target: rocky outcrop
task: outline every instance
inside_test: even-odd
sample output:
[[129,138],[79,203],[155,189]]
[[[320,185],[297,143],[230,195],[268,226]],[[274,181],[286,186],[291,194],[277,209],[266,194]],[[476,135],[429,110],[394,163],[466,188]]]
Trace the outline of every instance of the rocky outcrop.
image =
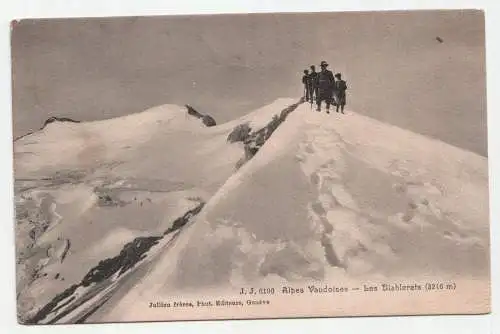
[[119,255],[111,258],[100,261],[96,267],[92,268],[82,280],[80,285],[84,287],[88,286],[93,283],[97,283],[109,278],[116,273],[119,276],[131,268],[144,257],[146,252],[153,246],[159,242],[160,236],[152,236],[150,237],[138,237],[124,246]]
[[[35,315],[28,319],[24,319],[20,316],[19,322],[26,324],[37,324],[42,323],[53,324],[63,317],[69,314],[102,291],[114,280],[115,281],[139,264],[147,255],[151,248],[156,245],[166,236],[180,229],[184,226],[201,211],[205,203],[201,202],[195,207],[187,212],[182,216],[174,220],[171,227],[164,232],[163,235],[144,237],[138,237],[124,245],[119,254],[114,257],[102,260],[86,274],[80,282],[72,285],[62,292],[54,297],[51,301],[41,308]],[[90,316],[89,312],[85,312],[76,322],[82,321],[86,317]],[[91,289],[77,295],[75,293],[77,289]],[[97,304],[101,305],[107,300],[104,300]],[[90,312],[97,311],[97,307]]]
[[205,203],[204,202],[200,202],[198,206],[193,209],[186,212],[183,216],[176,219],[173,223],[171,227],[167,229],[164,233],[164,235],[166,235],[175,231],[179,229],[185,225],[190,221],[190,219],[197,215],[203,208]]
[[49,117],[44,123],[40,130],[43,130],[48,124],[56,122],[67,122],[76,123],[80,123],[80,121],[74,120],[70,118],[64,117]]
[[[38,131],[40,131],[44,129],[47,125],[56,122],[63,122],[80,123],[80,121],[74,120],[70,118],[64,117],[51,117],[46,120],[45,120],[43,124],[39,129]],[[34,131],[32,131],[25,134],[15,138],[14,141],[16,141],[22,138],[30,135],[36,132]]]
[[217,125],[215,119],[209,115],[203,114],[200,113],[191,106],[187,104],[185,106],[189,115],[193,116],[199,119],[203,122],[203,124],[209,127]]
[[[78,288],[83,287],[87,287],[94,283],[99,283],[109,278],[117,273],[119,276],[126,271],[131,268],[144,257],[146,252],[153,246],[158,243],[158,241],[162,237],[139,237],[124,246],[120,254],[113,258],[107,259],[99,262],[99,264],[88,272],[79,284],[74,284],[61,293],[56,296],[30,319],[25,322],[27,324],[36,324],[43,319],[50,313],[58,313],[50,323],[54,322],[66,315],[72,310],[85,302],[85,300],[77,301],[78,297],[73,295]],[[70,307],[63,310],[65,306],[70,305],[74,300],[76,303]]]
[[244,142],[249,137],[252,130],[249,124],[247,123],[242,123],[244,124],[240,124],[234,128],[232,132],[228,135],[227,141],[231,143],[240,142]]
[[289,114],[295,110],[298,106],[304,102],[303,98],[296,103],[291,105],[284,109],[278,114],[274,115],[270,122],[262,128],[252,132],[251,126],[247,123],[238,125],[227,137],[227,141],[232,143],[239,142],[243,142],[245,155],[237,164],[237,168],[241,167],[241,166],[253,157],[271,136],[276,129],[284,122]]
[[204,115],[202,118],[202,122],[208,127],[215,126],[216,124],[216,122],[214,118],[208,115]]

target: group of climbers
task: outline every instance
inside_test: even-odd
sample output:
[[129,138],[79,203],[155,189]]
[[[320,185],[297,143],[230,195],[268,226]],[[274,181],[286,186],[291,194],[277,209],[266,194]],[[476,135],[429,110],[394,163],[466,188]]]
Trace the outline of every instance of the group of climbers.
[[339,112],[344,113],[344,107],[346,104],[346,94],[347,86],[346,81],[342,80],[341,73],[336,73],[334,76],[332,72],[326,68],[330,65],[326,61],[322,61],[320,65],[321,68],[320,72],[316,72],[314,64],[310,66],[310,72],[306,69],[302,78],[302,82],[304,85],[304,90],[305,100],[310,102],[312,106],[314,101],[316,101],[317,111],[321,111],[321,105],[324,100],[326,106],[326,112],[329,113],[330,105],[332,104],[336,106],[336,111]]

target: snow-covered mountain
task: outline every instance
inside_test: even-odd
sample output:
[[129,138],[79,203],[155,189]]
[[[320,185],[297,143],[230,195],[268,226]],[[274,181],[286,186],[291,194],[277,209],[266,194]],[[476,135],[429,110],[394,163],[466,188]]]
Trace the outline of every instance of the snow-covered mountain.
[[28,323],[56,323],[158,320],[183,317],[162,312],[153,314],[142,311],[146,306],[137,303],[158,300],[159,296],[181,296],[206,294],[210,291],[234,291],[240,287],[307,282],[332,282],[416,277],[466,278],[481,282],[481,288],[487,291],[489,282],[488,176],[487,159],[474,153],[348,111],[346,115],[317,113],[301,100],[280,99],[269,105],[228,123],[209,127],[182,107],[167,105],[117,119],[85,123],[52,122],[40,131],[17,140],[14,145],[16,192],[19,320]]

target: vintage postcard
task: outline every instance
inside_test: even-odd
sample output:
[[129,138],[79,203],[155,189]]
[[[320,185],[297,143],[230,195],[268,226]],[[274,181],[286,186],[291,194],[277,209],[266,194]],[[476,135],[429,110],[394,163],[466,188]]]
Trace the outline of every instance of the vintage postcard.
[[422,11],[287,13],[85,18],[18,19],[11,22],[15,198],[16,272],[18,322],[29,325],[152,321],[445,314],[482,314],[490,312],[490,252],[484,12],[477,10],[436,10]]

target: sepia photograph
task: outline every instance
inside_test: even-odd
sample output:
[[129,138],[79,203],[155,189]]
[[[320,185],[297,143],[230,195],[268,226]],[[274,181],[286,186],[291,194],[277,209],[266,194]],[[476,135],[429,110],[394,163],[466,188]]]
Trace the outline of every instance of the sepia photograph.
[[456,315],[487,314],[491,312],[490,239],[486,87],[485,22],[483,10],[448,10],[270,13],[16,19],[11,24],[13,169],[15,218],[11,225],[15,236],[17,319],[23,325],[76,324],[161,321],[415,315]]

